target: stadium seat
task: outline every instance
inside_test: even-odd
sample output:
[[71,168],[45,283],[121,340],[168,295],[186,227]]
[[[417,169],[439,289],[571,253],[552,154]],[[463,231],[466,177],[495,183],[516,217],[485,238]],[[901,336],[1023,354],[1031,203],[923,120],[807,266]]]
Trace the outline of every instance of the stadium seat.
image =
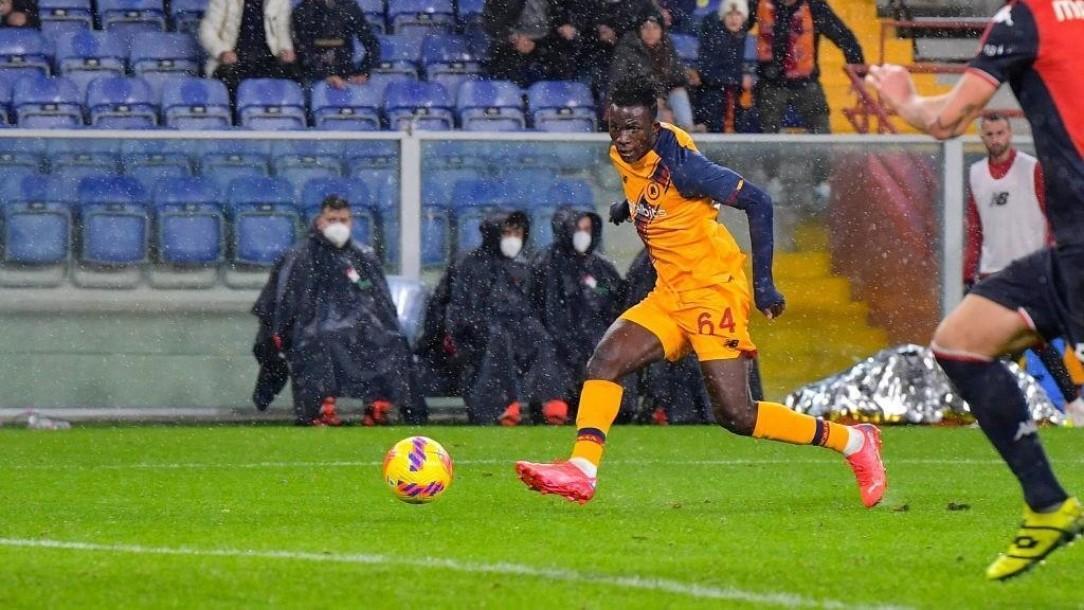
[[529,110],[535,129],[542,131],[565,132],[594,132],[597,128],[594,101],[589,87],[585,84],[571,81],[539,81],[530,86],[527,92]]
[[228,129],[232,125],[228,92],[222,81],[192,77],[165,81],[161,93],[161,110],[167,127],[190,130],[219,129]]
[[311,106],[314,126],[318,129],[364,131],[379,130],[381,126],[379,110],[382,105],[383,91],[372,84],[358,85],[349,85],[343,89],[337,89],[322,81],[313,86]]
[[38,5],[42,33],[48,36],[70,31],[88,30],[93,27],[93,13],[90,0],[39,0]]
[[367,21],[374,33],[379,34],[385,34],[388,30],[386,22],[386,15],[385,11],[384,0],[357,0],[357,3],[365,16]]
[[484,8],[485,0],[458,0],[457,5],[457,20],[460,26],[463,31],[482,31],[482,13]]
[[41,172],[44,166],[44,156],[40,150],[36,150],[28,146],[26,142],[19,140],[0,140],[0,176],[6,177],[18,174],[31,174]]
[[135,178],[141,182],[147,192],[154,193],[158,182],[167,179],[190,177],[193,173],[193,164],[187,152],[173,145],[175,141],[141,140],[130,140],[122,144],[121,159],[125,174]]
[[4,79],[0,79],[0,124],[7,125],[11,123],[14,115],[11,111],[12,91],[12,87],[10,82]]
[[148,84],[140,78],[118,77],[101,77],[91,82],[88,88],[86,98],[86,108],[90,118],[90,123],[93,127],[116,129],[148,129],[157,127],[158,120],[157,107],[153,100],[153,94]]
[[197,45],[195,38],[190,35],[181,33],[167,33],[145,32],[132,35],[129,62],[133,74],[144,77],[149,74],[174,74],[198,76],[200,71],[200,50]]
[[142,263],[147,259],[149,232],[149,220],[147,212],[147,195],[142,185],[133,178],[125,176],[92,176],[81,180],[78,187],[81,234],[79,258],[86,263],[108,266],[128,266]]
[[[422,37],[402,35],[384,35],[379,37],[381,52],[381,59],[373,67],[372,72],[383,74],[402,74],[417,78],[421,61],[421,51]],[[357,44],[356,53],[363,53],[363,47]]]
[[455,24],[455,16],[451,0],[394,0],[388,3],[388,16],[393,29],[396,34],[422,35],[426,33],[451,31]]
[[693,35],[685,34],[671,34],[670,36],[676,51],[680,59],[687,65],[691,66],[696,64],[699,44],[697,37]]
[[56,191],[50,188],[52,177],[41,174],[30,174],[16,178],[5,178],[0,184],[0,196],[3,200],[0,211],[3,221],[3,260],[6,265],[52,265],[65,263],[68,257],[72,223],[70,206],[73,202],[61,197],[51,197]]
[[60,74],[74,82],[83,96],[90,82],[95,79],[104,76],[123,76],[125,72],[125,59],[127,55],[124,41],[113,33],[82,30],[58,34],[55,45],[55,62]]
[[19,126],[29,128],[71,128],[82,126],[83,122],[82,108],[78,90],[74,83],[64,77],[47,77],[39,75],[32,75],[21,78],[16,82],[12,92],[12,106]]
[[210,179],[215,183],[221,192],[228,192],[233,181],[239,178],[261,178],[270,176],[268,157],[265,151],[252,146],[247,146],[236,142],[217,150],[204,153],[200,161],[201,175]]
[[418,80],[416,77],[409,74],[399,73],[388,73],[372,72],[366,84],[374,89],[374,95],[378,91],[380,105],[382,108],[383,99],[387,86],[393,83],[404,82],[414,82]]
[[22,76],[31,75],[46,76],[50,75],[50,61],[47,41],[40,32],[26,28],[0,28],[0,77],[12,81]]
[[487,214],[498,209],[525,209],[526,205],[520,200],[518,191],[509,182],[477,178],[457,181],[453,189],[452,198],[458,235],[457,252],[462,253],[481,246],[481,237],[478,227]]
[[341,149],[335,150],[337,142],[304,142],[284,141],[275,143],[272,153],[272,168],[275,176],[286,179],[294,185],[295,191],[300,192],[302,187],[311,180],[317,178],[337,178],[342,176],[342,164]]
[[301,191],[301,210],[306,222],[310,223],[319,214],[321,205],[325,198],[331,195],[336,195],[346,200],[350,205],[353,219],[351,235],[354,240],[379,250],[380,239],[379,230],[379,215],[366,185],[361,180],[338,178],[314,178],[306,183]]
[[170,5],[170,11],[176,32],[195,35],[198,31],[199,23],[207,7],[208,0],[171,0]]
[[543,248],[551,244],[553,239],[552,220],[553,214],[559,206],[568,206],[585,211],[595,211],[594,195],[590,186],[586,181],[579,179],[563,179],[552,183],[550,187],[539,192],[530,194],[527,198],[531,220],[531,243],[536,248]]
[[62,177],[77,184],[84,177],[93,176],[120,175],[120,157],[118,153],[119,142],[115,140],[72,140],[59,139],[50,141],[47,154],[51,173],[57,177]]
[[297,239],[299,218],[294,203],[294,190],[286,180],[269,178],[244,177],[235,179],[229,186],[227,214],[233,221],[232,250],[234,261],[244,265],[270,267]]
[[[486,172],[495,166],[493,159],[482,153],[485,149],[479,141],[455,140],[445,141],[428,141],[423,144],[422,151],[422,159],[423,167],[427,173],[437,169],[474,169],[479,172]],[[495,165],[503,165],[499,160]]]
[[217,264],[223,259],[225,239],[225,224],[219,192],[213,183],[205,179],[189,178],[168,178],[159,182],[154,192],[154,207],[156,222],[157,260],[162,263],[180,266],[201,266]]
[[306,115],[304,94],[301,88],[296,82],[284,79],[247,79],[240,84],[237,94],[237,112],[240,125],[251,129],[266,130],[281,130],[304,129],[306,125]]
[[470,80],[482,79],[482,66],[470,49],[466,37],[446,34],[432,34],[425,37],[422,50],[424,67],[428,81],[440,84],[454,97],[461,83]]
[[420,82],[391,83],[385,91],[384,102],[384,109],[390,128],[396,130],[414,129],[419,130],[450,130],[454,128],[454,118],[451,101],[444,87],[436,83]]
[[103,29],[116,33],[125,38],[129,38],[139,32],[166,31],[166,19],[162,0],[97,0],[99,20]]
[[466,131],[516,131],[525,129],[526,125],[521,90],[514,84],[508,81],[466,81],[459,87],[457,107],[462,127]]

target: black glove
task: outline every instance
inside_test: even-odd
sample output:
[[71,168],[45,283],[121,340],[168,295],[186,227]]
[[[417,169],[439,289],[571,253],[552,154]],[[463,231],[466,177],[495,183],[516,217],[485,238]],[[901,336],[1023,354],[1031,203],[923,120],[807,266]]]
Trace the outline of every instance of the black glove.
[[631,216],[630,205],[627,200],[623,200],[612,203],[609,209],[609,218],[610,222],[618,226],[629,220]]

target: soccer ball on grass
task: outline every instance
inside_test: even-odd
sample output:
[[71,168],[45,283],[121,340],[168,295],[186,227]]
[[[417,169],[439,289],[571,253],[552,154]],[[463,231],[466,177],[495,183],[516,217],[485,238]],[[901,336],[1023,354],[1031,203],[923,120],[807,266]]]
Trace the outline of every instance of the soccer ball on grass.
[[397,498],[407,503],[420,504],[433,501],[445,492],[453,480],[453,462],[446,450],[436,441],[424,436],[413,436],[402,440],[395,444],[385,457],[383,465],[384,480]]

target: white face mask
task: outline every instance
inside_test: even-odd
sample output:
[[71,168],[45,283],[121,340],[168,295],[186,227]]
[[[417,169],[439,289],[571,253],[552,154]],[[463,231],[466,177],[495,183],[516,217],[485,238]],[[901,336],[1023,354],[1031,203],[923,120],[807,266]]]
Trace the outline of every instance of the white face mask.
[[335,222],[328,224],[321,232],[328,241],[338,248],[344,247],[350,239],[350,227],[343,223]]
[[515,236],[505,236],[501,238],[500,249],[503,255],[513,260],[520,252],[522,250],[523,242],[522,238]]
[[580,230],[575,232],[572,238],[572,243],[575,250],[579,253],[586,253],[592,244],[592,232]]

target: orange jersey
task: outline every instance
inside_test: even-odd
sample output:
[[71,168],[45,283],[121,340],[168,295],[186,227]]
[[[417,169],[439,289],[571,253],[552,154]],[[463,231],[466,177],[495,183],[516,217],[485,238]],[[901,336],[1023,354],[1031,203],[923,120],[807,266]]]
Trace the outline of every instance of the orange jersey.
[[745,258],[729,231],[717,221],[719,210],[718,204],[732,201],[745,182],[738,174],[703,160],[689,135],[675,126],[663,123],[655,146],[637,162],[630,164],[622,160],[612,145],[610,151],[611,161],[622,178],[626,199],[630,202],[632,218],[657,272],[658,284],[676,292],[724,284],[741,274]]

